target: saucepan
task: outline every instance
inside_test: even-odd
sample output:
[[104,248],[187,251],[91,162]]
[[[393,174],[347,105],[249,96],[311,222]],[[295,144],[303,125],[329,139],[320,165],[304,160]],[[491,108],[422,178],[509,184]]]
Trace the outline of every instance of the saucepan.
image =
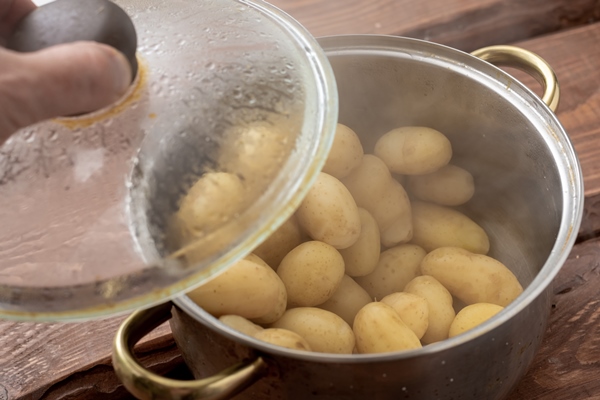
[[[432,127],[446,134],[454,150],[453,162],[472,172],[477,191],[465,210],[485,228],[490,237],[491,255],[509,266],[524,288],[523,293],[500,313],[479,326],[461,335],[414,350],[370,355],[341,355],[303,352],[277,347],[242,334],[221,323],[184,295],[162,305],[136,312],[125,321],[116,336],[113,357],[115,369],[129,391],[141,399],[226,398],[236,395],[236,399],[476,399],[500,399],[507,396],[526,372],[539,347],[546,329],[552,300],[552,281],[570,253],[582,217],[583,191],[580,165],[569,138],[554,113],[558,104],[559,92],[555,75],[545,61],[533,53],[512,46],[493,46],[469,54],[437,44],[401,37],[362,35],[323,37],[318,40],[333,69],[339,95],[339,121],[355,130],[361,139],[366,153],[373,151],[375,140],[394,127],[411,125]],[[160,377],[144,369],[133,356],[133,347],[140,338],[166,320],[170,321],[172,333],[185,361],[198,381],[178,381]],[[540,80],[544,88],[543,100],[499,67],[506,64],[527,71]]]

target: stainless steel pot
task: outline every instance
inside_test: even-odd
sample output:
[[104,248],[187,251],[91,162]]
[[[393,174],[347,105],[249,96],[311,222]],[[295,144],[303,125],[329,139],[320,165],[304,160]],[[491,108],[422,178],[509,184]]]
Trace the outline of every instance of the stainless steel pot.
[[[553,112],[558,104],[558,87],[551,68],[536,55],[517,48],[503,46],[479,50],[474,54],[493,63],[520,67],[539,77],[545,87],[544,102],[508,74],[481,59],[444,46],[405,38],[377,36],[343,36],[322,38],[320,42],[333,68],[339,92],[339,120],[353,128],[360,136],[366,152],[371,152],[377,138],[391,128],[406,125],[423,125],[438,129],[450,138],[454,152],[453,162],[473,172],[476,184],[476,194],[466,211],[486,229],[491,239],[491,254],[509,266],[525,287],[524,293],[495,317],[465,334],[412,351],[371,355],[339,355],[298,352],[275,347],[243,335],[227,327],[198,307],[186,296],[174,298],[175,308],[168,304],[133,314],[120,329],[115,341],[114,364],[117,372],[129,390],[140,398],[225,398],[250,385],[238,398],[259,399],[364,399],[500,399],[506,396],[526,372],[542,340],[551,306],[551,282],[563,264],[573,244],[582,217],[583,191],[580,167],[571,143]],[[222,375],[193,382],[179,382],[158,377],[137,364],[131,353],[132,345],[153,327],[169,318],[176,342],[197,379],[210,376],[230,366]]]

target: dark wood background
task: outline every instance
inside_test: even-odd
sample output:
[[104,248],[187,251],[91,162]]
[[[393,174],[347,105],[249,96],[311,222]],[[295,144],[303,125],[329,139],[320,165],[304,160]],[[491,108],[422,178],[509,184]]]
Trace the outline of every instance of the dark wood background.
[[[272,0],[271,2],[297,19],[315,36],[351,33],[371,33],[399,35],[429,40],[467,51],[493,44],[514,44],[533,51],[545,58],[555,68],[561,87],[561,102],[557,114],[576,147],[583,168],[586,198],[585,215],[578,241],[565,265],[555,280],[555,297],[549,326],[543,346],[530,370],[510,398],[560,400],[600,399],[600,216],[600,0]],[[131,399],[119,383],[110,365],[110,350],[113,337],[124,316],[105,320],[75,324],[48,324],[0,322],[0,399]],[[181,377],[188,375],[166,324],[145,339],[139,347],[142,363],[158,373]],[[540,91],[533,79],[519,75],[534,91]]]

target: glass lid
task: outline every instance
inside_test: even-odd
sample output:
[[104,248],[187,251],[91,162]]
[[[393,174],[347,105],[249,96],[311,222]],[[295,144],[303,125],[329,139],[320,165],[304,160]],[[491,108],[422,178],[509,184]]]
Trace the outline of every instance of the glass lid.
[[128,94],[115,105],[91,114],[47,121],[18,131],[0,147],[0,318],[31,320],[75,320],[117,313],[160,302],[198,285],[252,251],[294,211],[323,164],[333,137],[337,115],[337,94],[331,68],[317,43],[298,23],[274,7],[260,1],[224,0],[119,0],[115,2],[131,17],[137,33],[138,74]]

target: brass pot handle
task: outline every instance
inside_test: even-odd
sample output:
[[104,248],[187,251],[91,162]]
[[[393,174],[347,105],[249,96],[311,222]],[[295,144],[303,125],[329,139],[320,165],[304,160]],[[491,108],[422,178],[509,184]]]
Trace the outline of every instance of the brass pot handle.
[[113,365],[116,373],[130,393],[142,400],[149,400],[208,399],[213,400],[229,398],[249,386],[266,373],[267,369],[267,364],[261,357],[237,364],[211,377],[193,381],[181,381],[162,377],[147,370],[138,363],[132,352],[134,345],[144,336],[164,322],[171,318],[172,303],[166,303],[146,310],[136,311],[122,323],[116,335],[113,345]]
[[517,68],[532,75],[544,88],[542,99],[552,111],[556,111],[559,102],[560,92],[556,75],[550,65],[542,58],[536,54],[527,50],[518,47],[505,45],[499,45],[482,48],[474,51],[471,54],[496,66],[507,66]]

